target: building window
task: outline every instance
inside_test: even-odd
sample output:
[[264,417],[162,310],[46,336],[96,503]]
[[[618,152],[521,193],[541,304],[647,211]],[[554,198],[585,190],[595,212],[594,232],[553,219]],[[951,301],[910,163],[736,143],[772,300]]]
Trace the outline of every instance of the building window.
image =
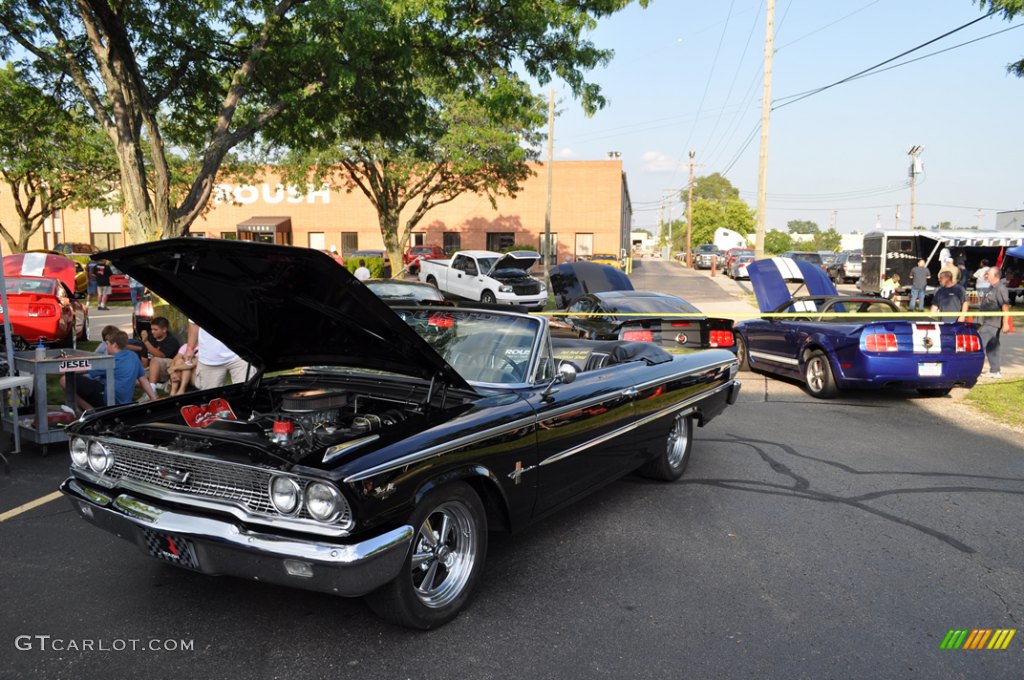
[[411,237],[409,245],[412,246],[420,246],[425,245],[425,240],[426,234],[421,232],[414,232],[410,235]]
[[308,237],[308,244],[309,248],[322,251],[326,249],[325,240],[325,234],[322,232],[309,232]]
[[238,236],[236,232],[221,232],[220,235],[221,238],[227,240],[237,240]]
[[196,238],[203,238],[207,237],[205,232],[193,232],[191,231],[186,234],[187,237]]
[[91,237],[92,239],[92,244],[102,251],[118,248],[122,247],[122,239],[120,233],[93,233]]
[[556,232],[551,232],[547,243],[545,246],[545,235],[541,234],[539,238],[540,251],[544,255],[546,255],[547,263],[552,265],[557,263],[558,245],[558,238]]
[[341,232],[341,240],[342,256],[348,256],[353,252],[359,250],[358,241],[358,232]]
[[462,249],[461,242],[461,234],[458,232],[443,232],[443,248],[447,254],[451,254]]
[[488,232],[486,235],[486,246],[487,250],[496,251],[501,251],[512,248],[515,244],[514,233],[510,232]]

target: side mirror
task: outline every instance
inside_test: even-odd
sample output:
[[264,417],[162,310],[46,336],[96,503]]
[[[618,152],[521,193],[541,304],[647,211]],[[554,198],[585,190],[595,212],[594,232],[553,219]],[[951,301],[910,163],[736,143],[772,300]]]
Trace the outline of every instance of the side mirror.
[[570,384],[575,381],[577,374],[575,367],[567,363],[560,363],[557,375],[554,377],[541,394],[542,399],[546,401],[550,399],[552,395],[556,393],[555,385],[560,383],[565,384]]

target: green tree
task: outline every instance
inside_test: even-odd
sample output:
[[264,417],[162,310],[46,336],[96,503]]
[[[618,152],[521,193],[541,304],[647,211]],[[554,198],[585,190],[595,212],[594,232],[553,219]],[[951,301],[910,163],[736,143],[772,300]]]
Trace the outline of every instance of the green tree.
[[790,233],[799,234],[815,234],[820,232],[819,227],[815,222],[807,220],[791,220],[787,223],[787,227]]
[[10,193],[17,216],[17,225],[0,223],[0,231],[11,252],[25,252],[31,238],[52,215],[67,207],[112,207],[116,205],[117,167],[114,157],[91,116],[81,110],[65,110],[56,99],[45,95],[9,64],[0,71],[0,98],[4,103],[0,110],[0,177]]
[[814,250],[825,251],[838,252],[842,243],[842,238],[840,233],[834,227],[822,232],[816,232],[812,241]]
[[949,221],[943,221],[931,227],[932,230],[948,230],[953,229],[953,224]]
[[[1011,20],[1018,15],[1024,13],[1024,0],[977,0],[980,8],[984,10],[996,11],[1001,12],[1005,20]],[[1019,77],[1024,77],[1024,59],[1021,59],[1008,65],[1007,70]]]
[[[694,183],[693,197],[694,201],[703,200],[722,202],[739,198],[739,189],[735,188],[727,178],[716,172],[710,175],[695,178]],[[685,204],[689,195],[688,191],[682,191],[681,196]]]
[[[713,242],[715,230],[719,228],[727,228],[744,235],[753,233],[755,226],[755,213],[745,202],[737,198],[722,201],[705,199],[695,200],[692,211],[693,224],[691,237],[693,245]],[[686,235],[685,222],[681,222],[679,231],[673,229],[673,248],[677,250],[686,250]]]
[[532,95],[527,84],[515,78],[498,77],[476,98],[435,88],[429,122],[416,134],[399,141],[382,138],[344,141],[321,152],[305,154],[293,159],[290,175],[297,180],[312,175],[318,182],[326,180],[351,190],[358,189],[370,200],[376,210],[380,229],[394,272],[402,268],[402,254],[414,229],[431,209],[467,193],[486,195],[494,206],[497,195],[515,196],[521,189],[521,183],[533,173],[527,162],[534,159],[541,137],[537,131],[545,121],[544,103]]
[[770,230],[765,233],[764,249],[766,254],[770,254],[777,255],[793,249],[793,242],[789,233],[776,230]]
[[[220,168],[231,151],[255,140],[301,148],[335,139],[399,139],[429,121],[430,98],[419,86],[421,76],[474,94],[498,72],[521,70],[545,84],[555,75],[565,80],[589,113],[604,104],[597,85],[587,82],[583,73],[608,61],[612,55],[585,38],[601,19],[629,4],[630,0],[546,0],[499,2],[472,0],[279,0],[272,2],[165,0],[161,2],[90,0],[8,0],[0,5],[0,48],[10,54],[17,50],[46,83],[44,91],[85,101],[113,148],[118,159],[127,231],[136,242],[183,234],[206,207]],[[173,177],[176,152],[183,166],[192,169],[184,195],[176,197]]]

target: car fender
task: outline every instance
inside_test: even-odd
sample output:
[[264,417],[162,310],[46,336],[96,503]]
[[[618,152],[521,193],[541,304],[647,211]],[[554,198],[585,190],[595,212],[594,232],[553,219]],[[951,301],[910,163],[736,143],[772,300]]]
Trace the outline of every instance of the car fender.
[[418,488],[414,495],[415,505],[419,505],[425,495],[437,488],[455,481],[463,481],[469,484],[480,497],[488,513],[488,520],[492,528],[511,530],[509,502],[505,490],[498,477],[493,471],[483,465],[467,465],[446,470],[441,474],[424,481]]
[[826,335],[819,333],[808,335],[800,349],[798,358],[801,375],[805,372],[807,359],[815,351],[822,351],[826,356],[829,362],[833,375],[838,378],[841,374],[837,369],[838,361],[834,346],[830,338]]

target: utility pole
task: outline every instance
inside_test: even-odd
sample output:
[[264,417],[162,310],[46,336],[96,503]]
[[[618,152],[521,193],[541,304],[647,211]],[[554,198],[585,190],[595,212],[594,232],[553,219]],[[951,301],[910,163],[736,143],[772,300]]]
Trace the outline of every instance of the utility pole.
[[836,210],[832,210],[830,229],[834,229],[836,228],[837,220],[837,215],[838,211]]
[[915,229],[915,199],[916,175],[922,173],[922,166],[919,157],[924,147],[915,144],[908,152],[912,159],[909,171],[911,186],[910,215],[910,230]]
[[894,229],[899,230],[900,210],[900,206],[901,205],[897,204],[895,210],[895,225]]
[[978,209],[977,216],[977,224],[979,229],[981,229],[982,225],[983,217],[983,211],[982,209]]
[[764,248],[766,213],[766,183],[768,152],[769,127],[771,104],[771,84],[774,32],[774,0],[767,0],[766,17],[766,33],[764,53],[764,66],[759,164],[759,171],[757,197],[757,216],[756,227],[755,256],[759,259],[764,257]]
[[692,254],[692,209],[694,177],[694,163],[695,153],[692,149],[689,153],[690,162],[689,165],[689,182],[687,206],[687,228],[686,251],[686,258],[687,266],[692,269],[693,265]]
[[547,187],[544,240],[542,251],[543,257],[543,271],[544,279],[548,281],[548,269],[551,232],[552,199],[553,187],[553,150],[554,128],[554,88],[550,88],[549,103],[547,154]]

